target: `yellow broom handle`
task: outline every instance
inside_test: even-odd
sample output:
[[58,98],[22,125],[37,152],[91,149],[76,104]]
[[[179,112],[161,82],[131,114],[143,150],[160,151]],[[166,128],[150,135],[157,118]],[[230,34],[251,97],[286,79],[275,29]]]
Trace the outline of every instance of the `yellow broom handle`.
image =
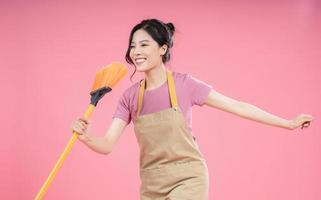
[[[41,188],[35,199],[36,200],[41,200],[43,196],[49,187],[51,183],[55,177],[58,171],[61,167],[65,159],[71,150],[74,144],[78,137],[78,134],[74,131],[72,136],[68,143],[63,152],[60,156],[58,160],[53,169],[52,169],[50,174]],[[87,109],[84,115],[84,117],[85,119],[89,119],[95,107],[94,105],[90,104]]]

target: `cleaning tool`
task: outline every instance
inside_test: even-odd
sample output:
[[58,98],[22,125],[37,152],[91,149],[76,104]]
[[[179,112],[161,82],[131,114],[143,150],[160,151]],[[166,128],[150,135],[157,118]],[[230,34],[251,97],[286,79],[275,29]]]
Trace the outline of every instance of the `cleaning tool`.
[[[116,84],[120,80],[127,74],[128,70],[126,66],[121,63],[117,62],[113,62],[109,65],[108,65],[97,72],[96,75],[95,80],[90,93],[91,97],[91,101],[84,115],[84,119],[89,119],[94,109],[97,105],[98,101],[107,93],[111,91]],[[43,185],[37,195],[35,199],[38,200],[42,199],[43,195],[47,190],[64,161],[78,137],[78,134],[74,131],[72,136],[60,157]]]

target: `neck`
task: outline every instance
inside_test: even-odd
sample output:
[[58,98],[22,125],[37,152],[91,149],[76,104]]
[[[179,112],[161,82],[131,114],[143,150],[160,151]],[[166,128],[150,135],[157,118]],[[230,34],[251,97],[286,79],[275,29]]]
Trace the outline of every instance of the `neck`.
[[160,86],[165,82],[167,81],[166,69],[163,63],[160,64],[160,65],[150,70],[145,72],[146,86],[146,90],[150,90],[156,88]]

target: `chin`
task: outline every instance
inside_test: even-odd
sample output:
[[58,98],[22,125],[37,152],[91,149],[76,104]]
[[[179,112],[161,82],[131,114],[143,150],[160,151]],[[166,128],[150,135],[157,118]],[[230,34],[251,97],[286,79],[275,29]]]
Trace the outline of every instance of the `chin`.
[[138,72],[142,72],[146,71],[146,69],[142,67],[137,67],[136,65],[136,69]]
[[152,69],[153,68],[149,66],[145,67],[147,66],[137,66],[136,64],[136,70],[139,72],[144,72],[148,71]]

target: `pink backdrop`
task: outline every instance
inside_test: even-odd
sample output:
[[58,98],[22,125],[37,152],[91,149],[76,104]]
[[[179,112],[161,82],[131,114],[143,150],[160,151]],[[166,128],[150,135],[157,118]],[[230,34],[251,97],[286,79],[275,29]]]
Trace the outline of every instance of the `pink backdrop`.
[[[71,136],[69,128],[72,121],[83,114],[89,102],[89,93],[95,72],[103,66],[115,60],[124,62],[130,29],[144,18],[158,18],[167,22],[173,22],[177,29],[171,61],[168,65],[172,70],[189,73],[210,84],[218,91],[233,98],[253,104],[271,113],[290,119],[302,113],[314,115],[314,121],[308,129],[291,131],[262,124],[208,107],[194,107],[193,118],[193,129],[201,149],[208,162],[210,177],[210,199],[221,200],[241,199],[246,200],[317,200],[321,199],[321,137],[320,133],[321,101],[321,5],[319,0],[267,1],[198,1],[194,3],[187,1],[135,1],[131,3],[122,0],[112,1],[76,1],[72,2],[42,1],[0,1],[0,53],[2,105],[1,128],[1,166],[0,199],[33,199],[48,175]],[[95,153],[78,141],[43,199],[139,199],[138,148],[131,123],[121,137],[112,154],[105,156]],[[100,102],[93,116],[93,134],[103,136],[109,125],[118,99],[123,91],[132,84],[128,76]],[[136,74],[134,81],[139,80]]]

